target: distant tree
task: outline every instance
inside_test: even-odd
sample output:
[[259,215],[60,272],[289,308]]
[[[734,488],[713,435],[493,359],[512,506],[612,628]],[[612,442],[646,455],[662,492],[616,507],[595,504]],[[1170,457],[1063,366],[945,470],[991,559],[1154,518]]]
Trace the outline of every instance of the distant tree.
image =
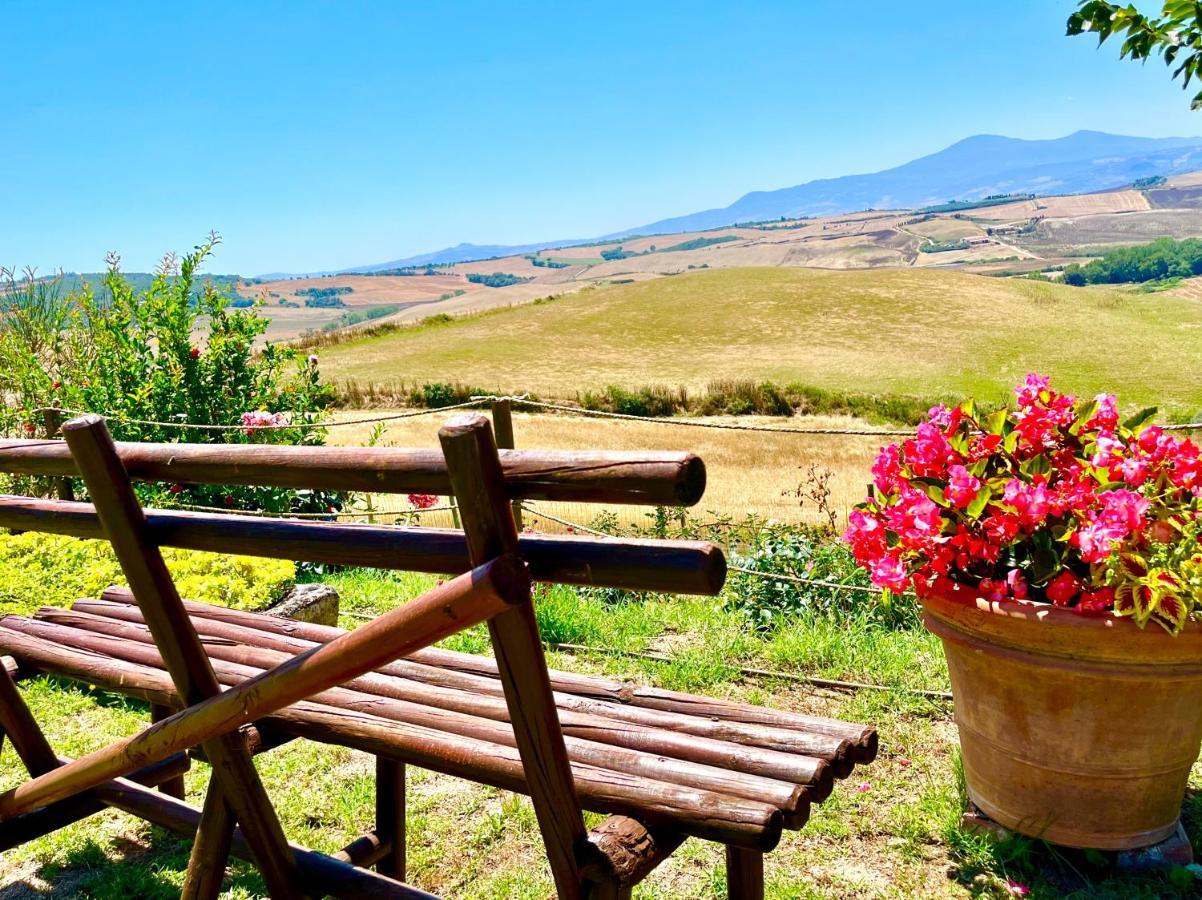
[[[1160,17],[1142,15],[1133,5],[1122,5],[1104,0],[1079,0],[1079,9],[1068,17],[1067,34],[1071,36],[1088,32],[1098,35],[1099,45],[1115,34],[1126,34],[1119,56],[1143,61],[1159,55],[1172,70],[1171,79],[1181,78],[1183,89],[1188,89],[1192,81],[1202,82],[1202,5],[1192,0],[1165,0]],[[1191,100],[1191,109],[1202,109],[1202,90]]]

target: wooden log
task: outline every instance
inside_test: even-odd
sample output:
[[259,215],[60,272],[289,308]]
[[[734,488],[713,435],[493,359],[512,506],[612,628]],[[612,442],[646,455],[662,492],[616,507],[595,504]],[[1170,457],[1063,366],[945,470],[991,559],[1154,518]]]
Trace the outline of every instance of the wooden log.
[[379,755],[376,759],[375,811],[376,833],[387,846],[386,850],[376,862],[378,872],[404,882],[406,875],[406,772],[404,764]]
[[[671,729],[675,717],[660,714],[655,725],[646,725],[608,716],[611,709],[597,702],[598,713],[577,713],[565,695],[556,694],[561,726],[567,736],[590,741],[589,746],[570,743],[571,758],[602,765],[604,756],[618,751],[590,745],[595,742],[706,765],[706,770],[681,770],[682,783],[773,802],[788,814],[805,811],[805,803],[824,800],[833,785],[833,770],[819,758],[727,742]],[[345,689],[503,722],[510,720],[496,679],[488,679],[487,693],[435,684],[393,673],[421,667],[401,661],[345,683]],[[41,622],[148,644],[150,636],[140,624],[137,608],[98,601],[79,601],[72,611],[44,607],[33,620],[10,616],[8,626],[103,652],[116,653],[117,644],[108,644],[103,639],[43,628]],[[310,647],[308,642],[198,617],[194,619],[213,659],[254,667],[245,669],[221,668],[231,676],[248,677]],[[622,763],[650,776],[674,780],[662,771],[654,771],[655,761],[625,754]],[[81,610],[91,608],[115,616],[93,615]],[[710,765],[734,772],[710,772]]]
[[[590,678],[572,673],[550,672],[551,681],[559,709],[611,718],[632,724],[671,729],[702,737],[776,750],[796,756],[829,760],[837,777],[846,777],[854,762],[876,749],[875,730],[819,718],[800,716],[795,720],[783,712],[773,725],[739,721],[736,717],[755,718],[758,707],[748,707],[748,714],[735,707],[726,717],[717,714],[721,701]],[[306,650],[310,642],[327,641],[346,632],[340,629],[308,623],[297,623],[201,603],[185,602],[200,632],[219,638],[228,638],[250,645],[294,652]],[[428,648],[380,668],[380,672],[416,681],[483,694],[498,694],[496,662],[486,657]],[[100,601],[79,600],[73,606],[73,610],[138,621],[137,613],[113,608],[106,603],[129,604],[122,589],[108,589]],[[850,737],[871,737],[871,741],[853,756]],[[673,697],[680,697],[681,713],[663,709],[673,703]],[[233,627],[227,629],[208,625],[200,619],[207,619]],[[808,730],[811,719],[829,729]],[[765,710],[762,717],[772,723],[774,711]],[[712,707],[714,713],[708,716],[697,714]],[[645,707],[638,702],[643,696],[649,700]],[[811,796],[812,800],[826,799],[822,796]]]
[[8,672],[0,670],[0,726],[13,745],[16,752],[31,776],[43,775],[57,768],[59,761]]
[[[492,421],[497,447],[502,450],[511,450],[516,447],[512,417],[512,405],[510,400],[506,399],[493,400],[491,405]],[[520,532],[523,526],[521,500],[516,500],[511,505],[512,513],[516,528]]]
[[[309,891],[352,900],[439,900],[432,895],[379,874],[294,844],[290,843],[301,878]],[[188,804],[155,792],[124,779],[118,779],[100,787],[97,792],[107,804],[186,837],[195,835],[202,812]],[[253,858],[247,841],[240,829],[235,829],[231,849],[234,856],[248,860]]]
[[[214,772],[210,779],[192,847],[189,864],[181,894],[181,900],[216,900],[220,893],[231,848],[236,824],[235,814],[228,801],[221,781]],[[291,858],[290,865],[295,866],[295,859]]]
[[[43,416],[46,434],[47,438],[52,440],[59,437],[63,419],[59,401],[55,399],[50,408],[43,409]],[[69,477],[60,477],[55,479],[55,488],[58,499],[65,501],[71,501],[75,499],[73,487]]]
[[[0,823],[0,853],[82,820],[105,809],[107,805],[98,798],[94,792],[84,792],[41,809]],[[177,754],[131,774],[130,780],[153,788],[178,776],[189,769],[189,758],[183,754]]]
[[683,842],[684,836],[677,832],[662,829],[650,830],[638,820],[623,816],[611,816],[590,831],[590,840],[601,849],[611,868],[599,880],[611,880],[628,889],[641,881],[661,862],[668,858]]
[[373,831],[357,838],[342,849],[332,854],[333,858],[356,866],[365,867],[375,865],[390,853],[391,846],[389,842],[383,839],[377,831]]
[[[489,621],[488,627],[513,731],[526,774],[532,801],[560,900],[582,900],[584,887],[580,870],[589,848],[582,810],[573,782],[572,769],[557,713],[533,606],[528,595],[525,600]],[[454,494],[458,504],[472,564],[479,565],[500,555],[518,553],[518,537],[511,509],[507,502],[505,478],[490,424],[484,416],[475,414],[454,417],[438,432]]]
[[[157,786],[160,791],[179,800],[184,800],[186,793],[185,781],[182,777],[163,781]],[[151,723],[156,723],[169,717],[174,711],[169,707],[151,704]]]
[[[148,534],[156,545],[338,565],[355,565],[438,574],[460,574],[470,568],[465,537],[460,530],[306,521],[180,511],[146,510]],[[519,538],[519,548],[536,581],[674,593],[715,595],[722,590],[727,566],[721,549],[708,542],[527,534]],[[0,527],[103,539],[103,530],[91,504],[0,496]]]
[[[394,720],[302,700],[272,714],[259,723],[260,727],[279,728],[306,738],[384,756],[434,771],[520,793],[528,792],[520,758],[515,748],[414,725],[398,728]],[[592,766],[574,765],[573,776],[580,795],[591,810],[629,816],[700,838],[768,850],[778,843],[782,826],[781,811],[769,805],[724,794],[688,788]],[[179,701],[165,671],[74,648],[5,627],[0,620],[0,650],[14,655],[32,670],[48,672],[154,703],[172,704]]]
[[727,845],[726,851],[727,888],[729,900],[763,900],[764,892],[763,853]]
[[150,728],[36,778],[0,795],[0,820],[33,809],[131,771],[263,717],[280,708],[485,620],[511,605],[511,598],[528,596],[530,581],[523,563],[507,555],[448,582],[332,642],[295,657],[274,670],[184,710]]
[[[183,703],[190,706],[216,697],[221,689],[187,614],[158,547],[148,537],[145,518],[103,418],[88,414],[65,423],[61,430],[105,532]],[[216,732],[203,747],[213,768],[213,784],[220,785],[225,802],[206,803],[183,889],[185,900],[209,900],[219,893],[235,817],[240,822],[254,850],[256,862],[272,897],[302,897],[294,879],[295,865],[282,828],[249,755],[237,734]]]
[[[128,474],[136,480],[191,483],[272,486],[303,489],[379,493],[428,493],[446,496],[453,493],[444,458],[438,451],[419,449],[266,445],[117,443],[117,451]],[[692,506],[704,494],[706,475],[703,462],[693,454],[669,452],[598,452],[505,450],[500,455],[505,491],[510,499],[545,500],[662,506]],[[12,439],[0,441],[0,472],[48,476],[75,476],[79,473],[66,447],[56,441]]]
[[[770,803],[783,810],[786,828],[803,825],[815,796],[829,796],[833,778],[823,761],[731,745],[661,729],[651,729],[568,712],[562,719],[570,758],[575,762],[615,768],[656,779]],[[312,697],[315,701],[501,743],[513,744],[512,730],[497,723],[508,722],[508,711],[502,699],[430,687],[372,673]],[[45,609],[36,620],[10,616],[1,621],[8,627],[69,646],[155,667],[162,665],[146,631],[141,625],[74,612]],[[223,641],[209,645],[214,667],[223,683],[235,684],[279,663],[286,654]]]

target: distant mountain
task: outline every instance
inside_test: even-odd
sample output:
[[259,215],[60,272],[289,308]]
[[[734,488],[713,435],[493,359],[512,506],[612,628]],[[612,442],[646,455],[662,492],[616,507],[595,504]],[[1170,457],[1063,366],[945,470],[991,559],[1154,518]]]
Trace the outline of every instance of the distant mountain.
[[388,269],[472,261],[532,252],[542,249],[552,249],[587,242],[587,238],[579,240],[563,240],[524,245],[477,245],[469,243],[461,243],[453,247],[433,252],[387,262],[341,270],[338,274],[356,274],[369,273]]
[[705,230],[738,223],[810,215],[827,215],[873,209],[902,209],[939,204],[951,200],[972,200],[996,194],[1027,193],[1043,195],[1085,193],[1127,186],[1138,178],[1202,170],[1202,137],[1146,138],[1115,135],[1093,131],[1079,131],[1059,139],[1026,140],[994,135],[968,137],[938,152],[881,172],[816,180],[783,189],[750,192],[728,206],[662,220],[594,239],[564,240],[522,245],[478,245],[463,243],[451,248],[391,261],[341,270],[341,274],[372,272],[385,269],[486,259],[630,236]]
[[941,151],[882,172],[816,180],[783,189],[748,193],[727,207],[662,220],[612,235],[667,233],[707,229],[742,222],[807,215],[827,215],[871,209],[894,209],[927,206],[950,200],[970,200],[1003,193],[1067,194],[1091,192],[1124,186],[1139,178],[1152,175],[1170,175],[1202,168],[1202,138],[1145,138],[1121,136],[1091,131],[1079,131],[1062,138],[1050,140],[1025,140],[993,135],[971,136]]

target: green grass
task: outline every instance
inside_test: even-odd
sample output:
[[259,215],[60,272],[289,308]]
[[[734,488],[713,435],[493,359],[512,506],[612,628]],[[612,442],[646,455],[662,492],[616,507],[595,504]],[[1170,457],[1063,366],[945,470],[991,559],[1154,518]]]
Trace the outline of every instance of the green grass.
[[[675,661],[661,662],[616,654],[550,654],[551,665],[876,724],[883,740],[880,758],[845,781],[799,833],[788,833],[766,864],[767,896],[776,900],[806,898],[1005,897],[1007,877],[1029,885],[1034,897],[1146,898],[1192,895],[1172,881],[1188,874],[1117,878],[1108,860],[1064,853],[1031,841],[990,844],[958,828],[963,802],[950,704],[916,696],[905,688],[947,689],[947,672],[936,640],[921,630],[893,631],[872,625],[869,617],[791,619],[773,632],[756,632],[720,598],[652,597],[619,602],[558,587],[539,590],[539,625],[546,640],[669,654]],[[546,898],[552,891],[533,812],[526,798],[409,768],[409,877],[418,886],[450,898]],[[0,861],[1,896],[23,897],[20,882],[39,890],[49,881],[56,897],[117,898],[177,896],[187,861],[187,843],[120,814],[108,812],[7,854]],[[371,826],[371,760],[352,751],[295,741],[256,760],[290,838],[317,849],[334,850]],[[59,751],[77,756],[143,726],[149,714],[145,706],[62,681],[40,678],[21,683],[23,693]],[[722,849],[692,839],[634,892],[638,900],[725,897]],[[343,624],[352,627],[433,585],[431,576],[352,570],[316,576],[343,592]],[[783,679],[744,678],[738,669],[747,666],[893,686],[889,690],[833,694]],[[252,866],[235,863],[226,882],[226,898],[262,897],[262,883]],[[486,633],[478,627],[447,642],[457,649],[487,653]],[[1184,815],[1193,840],[1202,840],[1202,801],[1191,794]],[[9,787],[23,776],[8,746],[0,756],[2,787]],[[187,777],[190,800],[198,803],[209,772],[198,764]]]
[[798,382],[826,389],[888,394],[973,396],[988,401],[1001,400],[1027,370],[1051,374],[1063,389],[1086,394],[1114,390],[1126,406],[1161,405],[1167,412],[1192,413],[1202,407],[1202,389],[1194,375],[1202,364],[1202,305],[1184,298],[985,277],[950,271],[884,270],[846,272],[774,268],[714,270],[598,289],[539,306],[525,306],[428,330],[403,331],[344,343],[323,352],[322,372],[333,381],[455,381],[552,396],[603,389],[611,384],[634,389],[651,381],[696,389],[716,379],[770,380],[778,384]]

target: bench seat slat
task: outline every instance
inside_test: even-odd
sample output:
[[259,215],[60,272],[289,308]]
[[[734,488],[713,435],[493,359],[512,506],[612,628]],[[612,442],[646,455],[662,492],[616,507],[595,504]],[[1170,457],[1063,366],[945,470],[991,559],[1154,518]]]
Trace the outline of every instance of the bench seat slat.
[[[525,792],[525,776],[516,748],[409,723],[399,728],[397,721],[372,714],[304,700],[277,711],[263,720],[264,724],[301,737],[360,750],[516,792]],[[593,811],[633,816],[650,824],[666,826],[696,837],[767,851],[778,843],[784,818],[779,808],[766,803],[634,775],[624,771],[583,764],[572,764],[573,777],[583,803]],[[8,617],[0,622],[0,649],[34,670],[50,673],[151,702],[179,706],[179,700],[165,670],[122,660],[101,652],[77,649],[9,627],[19,617]]]

